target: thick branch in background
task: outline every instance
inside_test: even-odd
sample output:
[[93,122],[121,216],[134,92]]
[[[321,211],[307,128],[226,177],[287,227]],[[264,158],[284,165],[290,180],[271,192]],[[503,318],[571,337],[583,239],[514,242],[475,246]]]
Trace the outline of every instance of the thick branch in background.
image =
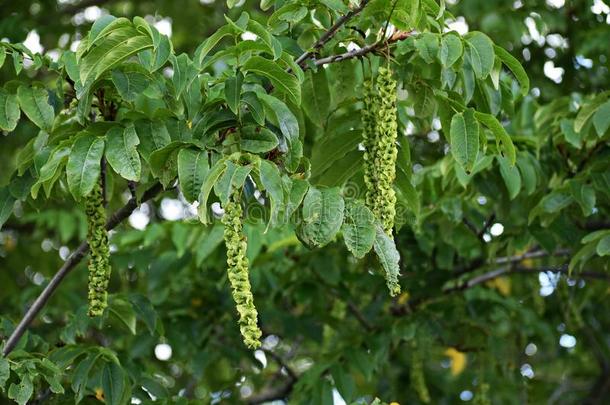
[[[87,242],[83,241],[79,246],[70,256],[50,281],[28,310],[13,332],[7,340],[3,352],[3,356],[7,356],[15,347],[26,330],[42,309],[62,281],[68,273],[77,266],[86,255],[89,249]],[[109,230],[113,229],[130,216],[133,211],[138,207],[138,200],[133,196],[125,205],[114,213],[107,221],[106,228]],[[147,201],[158,195],[162,190],[161,184],[157,183],[144,193],[141,202]]]
[[360,13],[369,2],[369,0],[362,0],[358,6],[338,19],[319,39],[313,46],[311,51],[307,51],[294,61],[298,64],[302,66],[305,61],[315,55],[329,40],[333,38],[337,31],[352,18]]

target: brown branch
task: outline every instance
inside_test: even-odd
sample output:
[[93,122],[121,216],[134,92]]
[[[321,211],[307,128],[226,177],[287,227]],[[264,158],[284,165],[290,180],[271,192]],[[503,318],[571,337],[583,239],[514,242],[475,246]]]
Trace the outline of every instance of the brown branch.
[[313,46],[311,50],[304,53],[298,58],[295,61],[296,64],[303,66],[303,62],[304,62],[314,56],[329,40],[333,38],[337,31],[346,23],[352,18],[360,13],[369,2],[371,0],[362,0],[358,6],[344,15],[339,18],[316,42]]
[[386,41],[377,42],[363,47],[362,48],[335,55],[313,60],[316,66],[339,62],[350,59],[360,57],[378,50],[386,46],[391,43],[397,42],[405,39],[411,36],[413,32],[398,31]]
[[276,353],[270,350],[263,349],[263,351],[277,362],[281,369],[285,369],[288,378],[284,383],[278,386],[268,388],[247,398],[247,404],[259,404],[271,401],[284,399],[289,395],[298,380],[297,374],[291,369],[283,358]]
[[565,256],[569,256],[571,253],[569,249],[561,249],[549,254],[547,251],[541,250],[530,251],[520,255],[501,257],[495,259],[494,263],[499,265],[503,264],[516,263],[529,259],[533,259],[545,257],[550,256],[558,257]]
[[[9,337],[3,350],[3,356],[7,356],[14,348],[31,323],[43,308],[49,299],[67,274],[77,266],[87,253],[89,248],[87,242],[83,241],[71,255],[53,277],[28,310],[13,332]],[[125,205],[114,213],[108,220],[105,227],[109,230],[114,228],[131,215],[138,205],[137,201],[133,196]],[[142,202],[146,201],[153,198],[163,190],[161,184],[157,183],[145,192],[142,198]]]
[[[515,267],[505,266],[477,276],[457,285],[443,290],[444,293],[448,293],[465,290],[505,275],[522,274],[537,274],[543,272],[551,272],[555,273],[568,274],[569,270],[567,265],[564,265],[558,268],[543,268]],[[570,277],[605,281],[610,282],[610,274],[588,271],[584,271],[577,274],[572,274]]]

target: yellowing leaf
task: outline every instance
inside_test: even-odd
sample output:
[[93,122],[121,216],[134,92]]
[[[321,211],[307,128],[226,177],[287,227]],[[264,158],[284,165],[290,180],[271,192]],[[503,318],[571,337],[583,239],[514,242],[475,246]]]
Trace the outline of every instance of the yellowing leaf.
[[407,303],[410,297],[410,294],[406,291],[400,295],[398,299],[398,303],[399,305],[403,305]]
[[487,284],[490,288],[494,288],[498,290],[503,296],[509,296],[511,292],[511,282],[509,278],[507,277],[499,277],[497,278],[489,281]]
[[96,399],[100,401],[104,401],[104,394],[103,389],[100,388],[96,388],[95,391],[95,395]]
[[465,353],[461,352],[454,348],[447,348],[444,353],[448,357],[450,358],[451,362],[451,368],[450,368],[452,376],[456,376],[462,373],[466,367],[467,359]]

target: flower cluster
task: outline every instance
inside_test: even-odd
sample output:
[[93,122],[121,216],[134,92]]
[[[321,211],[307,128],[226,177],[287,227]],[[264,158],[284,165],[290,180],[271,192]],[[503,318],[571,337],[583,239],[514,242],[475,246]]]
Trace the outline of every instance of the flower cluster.
[[396,172],[397,147],[396,143],[397,133],[396,84],[389,67],[380,67],[375,87],[371,81],[365,82],[364,103],[364,110],[362,116],[364,131],[364,176],[367,189],[365,202],[381,223],[386,233],[391,237],[396,213],[396,196],[393,188]]
[[224,236],[227,252],[228,278],[232,289],[232,294],[239,316],[239,326],[246,346],[253,349],[261,346],[260,339],[262,333],[257,324],[258,314],[254,304],[249,277],[248,269],[249,263],[246,255],[247,247],[247,242],[243,232],[243,212],[240,203],[240,193],[235,191],[226,205],[222,219],[224,227]]
[[89,275],[88,294],[89,309],[88,312],[89,316],[101,316],[107,305],[107,290],[111,272],[109,260],[109,249],[108,232],[106,229],[106,214],[103,202],[102,189],[101,183],[98,182],[90,194],[86,197],[85,204],[88,226],[87,240],[90,248],[90,258],[88,264]]

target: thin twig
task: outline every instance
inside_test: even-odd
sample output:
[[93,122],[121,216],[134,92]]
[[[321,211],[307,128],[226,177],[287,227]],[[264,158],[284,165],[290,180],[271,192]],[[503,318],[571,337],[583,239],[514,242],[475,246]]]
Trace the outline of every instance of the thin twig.
[[[49,282],[28,310],[13,332],[9,337],[3,350],[3,356],[7,356],[14,348],[31,323],[43,308],[51,296],[68,273],[77,266],[87,253],[89,248],[87,242],[83,241],[75,251],[70,256]],[[108,220],[105,227],[109,230],[114,228],[131,215],[132,212],[137,208],[138,204],[136,198],[131,198],[125,205],[114,213]],[[146,191],[142,199],[143,202],[153,198],[163,190],[161,184],[157,183]]]
[[316,42],[313,46],[311,50],[304,53],[298,58],[295,61],[295,63],[302,66],[303,62],[315,55],[329,40],[333,38],[337,31],[346,23],[352,18],[360,13],[369,2],[371,0],[362,0],[359,5],[359,6],[355,8],[339,18]]
[[385,46],[390,43],[396,42],[407,38],[412,35],[412,32],[398,31],[387,42],[378,42],[362,47],[362,48],[335,55],[330,56],[314,60],[314,64],[317,66],[325,65],[326,64],[339,62],[350,59],[360,57],[373,52]]
[[572,252],[568,249],[560,249],[550,254],[544,250],[537,250],[524,253],[525,254],[503,257],[499,257],[495,259],[494,263],[499,265],[504,264],[521,262],[523,260],[540,258],[550,256],[558,257],[565,256],[569,256]]
[[[455,286],[443,290],[444,293],[448,293],[465,290],[505,275],[520,274],[537,274],[543,272],[550,272],[564,274],[568,274],[569,270],[567,265],[564,265],[557,268],[537,268],[504,266],[499,268],[477,276]],[[572,275],[573,278],[579,278],[606,281],[610,282],[610,274],[588,271],[584,271]]]

